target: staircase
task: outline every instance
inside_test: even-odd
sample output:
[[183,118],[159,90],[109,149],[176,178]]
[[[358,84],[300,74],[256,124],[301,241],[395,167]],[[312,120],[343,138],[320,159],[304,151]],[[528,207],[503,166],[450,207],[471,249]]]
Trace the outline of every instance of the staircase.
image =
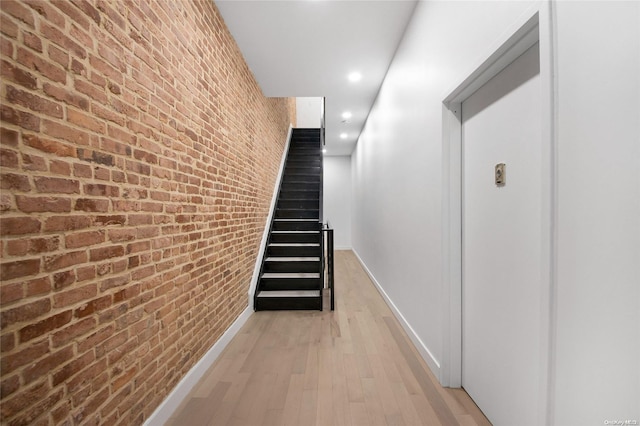
[[278,196],[274,218],[271,224],[267,247],[263,260],[260,276],[254,297],[254,310],[322,310],[323,264],[323,254],[321,220],[322,174],[322,156],[320,138],[320,129],[294,129],[286,160],[284,172]]

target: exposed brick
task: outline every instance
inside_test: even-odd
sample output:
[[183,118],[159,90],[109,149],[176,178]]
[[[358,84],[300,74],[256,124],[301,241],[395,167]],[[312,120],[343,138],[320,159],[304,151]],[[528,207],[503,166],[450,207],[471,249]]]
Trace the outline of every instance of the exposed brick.
[[69,198],[53,197],[35,197],[16,195],[16,203],[19,210],[26,213],[43,212],[54,212],[58,213],[69,212],[71,211],[71,201]]
[[101,21],[101,16],[98,10],[94,7],[86,0],[73,0],[73,3],[81,10],[91,19],[97,24],[100,25]]
[[74,148],[66,144],[56,141],[42,138],[37,135],[23,135],[23,141],[29,146],[44,152],[54,154],[59,157],[74,157],[76,156]]
[[[115,328],[114,324],[110,324],[96,331],[91,335],[78,344],[78,353],[83,353],[88,350],[93,349],[102,342],[104,342],[114,334]],[[104,353],[100,354],[104,356]]]
[[63,109],[61,105],[25,91],[10,86],[6,86],[7,100],[15,104],[23,106],[34,111],[41,112],[53,117],[59,118],[63,118]]
[[12,169],[18,168],[19,164],[19,156],[17,151],[6,149],[0,149],[0,166],[7,168],[14,168]]
[[72,377],[90,365],[95,360],[95,356],[93,352],[88,352],[83,355],[73,360],[59,369],[58,371],[54,372],[53,377],[53,385],[56,386],[62,383],[68,381]]
[[7,146],[17,147],[19,139],[19,134],[17,131],[3,127],[0,127],[0,144]]
[[76,269],[76,278],[78,282],[80,282],[95,278],[96,276],[96,269],[95,265],[88,265],[90,266],[80,267]]
[[40,131],[41,119],[37,116],[28,112],[17,110],[8,106],[3,103],[0,106],[0,117],[2,121],[22,127],[24,129],[34,131]]
[[1,75],[6,79],[22,86],[29,89],[37,89],[37,80],[35,76],[29,72],[15,66],[15,65],[4,60],[2,60],[0,64]]
[[109,200],[101,199],[90,199],[83,198],[76,200],[74,210],[78,211],[95,212],[107,212],[109,209]]
[[89,246],[101,243],[105,241],[105,235],[104,231],[100,230],[91,230],[93,231],[81,232],[83,233],[70,234],[65,237],[65,246],[68,248],[75,248]]
[[88,284],[82,287],[74,287],[69,290],[54,294],[53,299],[54,301],[53,306],[56,308],[65,307],[70,305],[75,304],[81,301],[93,298],[97,295],[97,284]]
[[80,145],[90,145],[90,136],[87,132],[67,126],[63,124],[47,120],[44,120],[42,124],[42,129],[45,134],[51,137],[58,138]]
[[[14,55],[15,46],[12,40],[9,39],[1,35],[0,36],[0,54],[4,55],[6,57],[12,58]],[[0,31],[5,28],[0,24]]]
[[141,424],[247,305],[246,290],[256,259],[289,124],[295,122],[294,99],[265,99],[213,2],[125,2],[98,0],[2,0],[0,46],[3,86],[0,106],[1,130],[0,233],[3,239],[0,256],[3,279],[0,285],[2,424]]
[[[73,40],[57,28],[44,22],[41,29],[43,37],[65,49],[71,52],[80,59],[85,59],[87,56],[86,50]],[[65,4],[65,2],[57,2],[56,5],[60,5]]]
[[18,48],[17,53],[17,59],[20,64],[28,68],[37,72],[42,76],[54,82],[65,84],[67,75],[65,70],[57,64],[44,59],[30,51],[23,48]]
[[39,273],[40,269],[40,259],[29,259],[27,260],[21,260],[12,262],[2,263],[0,266],[0,276],[2,280],[7,281],[12,279],[25,277]]
[[0,283],[0,305],[4,305],[19,300],[24,296],[23,287],[22,283],[15,283],[11,284],[5,283]]
[[11,195],[9,194],[4,193],[0,193],[0,212],[5,212],[14,209],[13,204],[13,199]]
[[24,369],[22,376],[25,383],[29,383],[41,377],[62,364],[73,358],[73,348],[69,346],[47,356],[41,360],[28,366],[28,367]]
[[89,101],[86,96],[82,96],[71,90],[65,87],[61,87],[53,84],[45,83],[43,86],[43,90],[45,94],[57,100],[84,110],[89,110]]
[[100,286],[100,291],[105,292],[113,288],[123,286],[131,282],[127,274],[122,276],[110,278],[103,280]]
[[4,34],[14,39],[18,38],[18,27],[7,15],[2,15],[0,23],[0,33]]
[[[26,388],[21,392],[16,392],[13,397],[9,398],[5,401],[3,401],[2,410],[3,418],[10,418],[22,412],[27,412],[30,407],[36,403],[44,400],[50,389],[47,381],[43,380]],[[22,424],[28,424],[31,422],[22,422]]]
[[105,216],[96,216],[94,220],[94,224],[98,226],[121,225],[125,225],[127,217],[123,215],[107,215]]
[[106,401],[109,396],[109,390],[110,389],[106,388],[94,395],[83,404],[82,408],[78,410],[73,414],[73,418],[76,423],[85,423],[83,420],[87,418],[91,414],[97,411],[98,407]]
[[0,320],[3,328],[13,324],[32,320],[40,316],[45,314],[51,310],[51,303],[49,299],[41,299],[20,306],[11,308],[4,310],[0,313]]
[[66,311],[61,313],[60,313],[44,319],[36,323],[34,323],[20,329],[19,334],[20,343],[26,342],[58,328],[59,328],[68,323],[72,317],[72,311]]
[[2,217],[0,220],[0,235],[4,236],[15,235],[22,235],[39,232],[41,228],[41,224],[38,219],[27,217]]
[[44,171],[44,172],[48,171],[47,163],[44,157],[22,153],[22,161],[24,170],[29,171]]
[[62,399],[64,392],[61,388],[53,391],[37,405],[32,407],[28,410],[24,410],[15,418],[14,423],[17,424],[24,424],[36,426],[49,426],[49,419],[43,416],[43,415],[47,413]]
[[4,399],[19,389],[20,385],[20,380],[18,375],[13,375],[15,376],[10,376],[0,382],[0,398]]
[[73,175],[76,177],[86,178],[90,178],[94,175],[92,169],[89,165],[77,163],[73,165]]
[[105,296],[92,300],[84,304],[78,308],[74,311],[74,315],[79,318],[82,318],[100,311],[107,308],[111,305],[111,296]]
[[28,176],[10,173],[0,174],[0,188],[4,190],[10,190],[26,192],[30,191],[31,187]]
[[43,51],[42,48],[42,41],[39,36],[27,31],[23,31],[22,34],[24,44],[34,50],[41,53]]
[[76,275],[74,270],[69,270],[60,272],[53,274],[53,288],[57,290],[67,287],[72,284],[76,281]]
[[83,229],[89,227],[91,224],[91,219],[86,216],[55,216],[46,219],[44,225],[44,231],[69,231]]
[[112,155],[96,151],[84,149],[78,149],[77,154],[78,158],[88,161],[109,166],[113,166],[115,163],[114,157]]
[[96,327],[96,320],[93,318],[85,318],[85,319],[75,322],[52,335],[52,341],[53,347],[59,347],[68,343],[72,340],[90,332]]
[[39,0],[26,0],[25,3],[45,19],[55,25],[60,27],[64,27],[65,21],[64,16],[59,12],[51,5],[47,2],[43,2]]
[[25,282],[24,285],[27,298],[38,295],[46,294],[51,291],[51,283],[49,277],[44,277],[42,278],[35,279]]
[[94,132],[101,133],[105,133],[106,126],[103,121],[85,113],[72,109],[68,109],[67,114],[68,121],[78,126]]
[[65,193],[67,194],[80,193],[80,188],[79,181],[70,179],[55,178],[45,177],[35,177],[34,181],[36,189],[40,192],[47,193]]
[[7,253],[12,256],[24,256],[28,254],[38,254],[58,250],[60,241],[58,236],[54,236],[52,237],[17,239],[7,241]]
[[48,47],[48,53],[50,58],[54,61],[62,66],[66,69],[68,69],[70,55],[66,51],[62,50],[51,44]]
[[44,270],[49,272],[69,267],[74,265],[81,264],[87,262],[87,255],[85,251],[74,251],[76,252],[71,252],[60,254],[45,256],[43,260],[43,266]]
[[68,162],[59,160],[50,160],[49,170],[51,174],[61,175],[69,177],[71,176],[71,166]]
[[7,13],[11,15],[21,21],[27,24],[31,27],[34,27],[34,19],[32,11],[28,8],[19,2],[14,0],[3,0],[2,5],[2,11]]
[[[108,101],[104,88],[98,88],[94,85],[80,79],[76,79],[74,82],[74,87],[78,92],[87,96],[90,98],[103,104],[107,103]],[[84,69],[82,64],[76,62],[72,62],[72,69],[75,68],[77,73],[83,73]]]

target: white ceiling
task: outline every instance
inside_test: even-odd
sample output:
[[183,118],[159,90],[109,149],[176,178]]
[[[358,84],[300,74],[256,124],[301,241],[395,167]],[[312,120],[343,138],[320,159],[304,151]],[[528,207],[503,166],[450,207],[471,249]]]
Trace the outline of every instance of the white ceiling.
[[[265,95],[271,97],[326,97],[326,141],[327,155],[350,155],[353,149],[397,47],[415,7],[416,0],[238,0],[214,0]],[[362,78],[358,83],[351,83],[346,76],[353,71],[360,71]],[[348,123],[343,123],[342,114],[345,110],[353,113]],[[348,133],[348,139],[339,139],[342,132]]]

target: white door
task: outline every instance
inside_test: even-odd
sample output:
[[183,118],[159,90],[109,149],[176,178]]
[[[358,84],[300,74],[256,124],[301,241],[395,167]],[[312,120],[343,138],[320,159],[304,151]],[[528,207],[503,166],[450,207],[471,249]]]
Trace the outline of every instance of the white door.
[[[494,425],[538,425],[538,399],[540,372],[541,232],[541,101],[539,70],[539,48],[537,43],[462,103],[463,167],[463,320],[462,381],[464,388]],[[495,165],[505,163],[505,186],[496,186],[494,179]]]

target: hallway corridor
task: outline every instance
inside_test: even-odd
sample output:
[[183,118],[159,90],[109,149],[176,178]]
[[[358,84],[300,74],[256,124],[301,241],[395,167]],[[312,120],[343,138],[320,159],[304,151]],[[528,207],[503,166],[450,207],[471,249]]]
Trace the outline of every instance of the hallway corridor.
[[418,355],[410,341],[351,251],[337,251],[336,256],[336,310],[320,312],[308,311],[266,311],[253,314],[215,363],[174,414],[168,424],[184,426],[217,425],[318,425],[485,425],[490,424],[462,389],[442,389]]

